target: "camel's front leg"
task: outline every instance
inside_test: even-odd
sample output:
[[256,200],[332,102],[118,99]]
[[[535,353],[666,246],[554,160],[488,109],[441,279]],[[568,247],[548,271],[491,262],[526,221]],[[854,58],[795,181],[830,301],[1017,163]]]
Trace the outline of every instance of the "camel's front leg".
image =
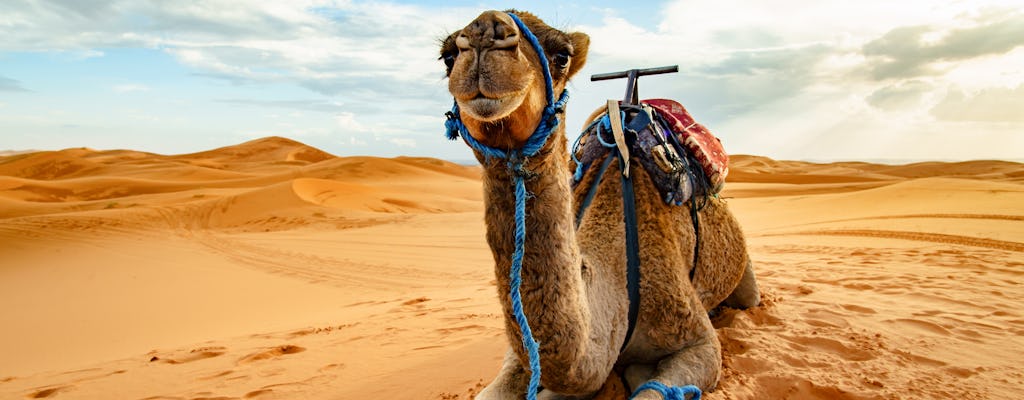
[[[651,380],[655,380],[667,386],[676,386],[695,385],[703,391],[712,391],[716,386],[721,372],[721,353],[720,344],[709,320],[705,320],[698,328],[703,331],[701,337],[692,344],[660,360],[656,365],[644,364],[631,365],[625,369],[625,377],[631,388],[636,388]],[[633,399],[652,400],[662,400],[661,395],[651,389],[640,393]]]
[[509,349],[506,354],[502,367],[495,379],[480,392],[475,398],[477,400],[495,400],[518,399],[524,398],[529,382],[529,374],[522,366],[513,351]]

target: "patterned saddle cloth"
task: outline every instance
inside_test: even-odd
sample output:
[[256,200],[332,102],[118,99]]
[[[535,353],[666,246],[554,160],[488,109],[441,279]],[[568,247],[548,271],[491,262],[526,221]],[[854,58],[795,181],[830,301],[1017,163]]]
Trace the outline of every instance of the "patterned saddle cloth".
[[[681,205],[694,195],[705,196],[717,194],[723,188],[728,171],[728,157],[718,139],[705,127],[695,122],[683,106],[673,100],[661,99],[643,100],[639,106],[620,106],[620,116],[631,159],[639,161],[668,204]],[[611,120],[605,112],[580,134],[574,147],[572,157],[577,163],[574,186],[582,179],[584,172],[616,146],[611,127]]]

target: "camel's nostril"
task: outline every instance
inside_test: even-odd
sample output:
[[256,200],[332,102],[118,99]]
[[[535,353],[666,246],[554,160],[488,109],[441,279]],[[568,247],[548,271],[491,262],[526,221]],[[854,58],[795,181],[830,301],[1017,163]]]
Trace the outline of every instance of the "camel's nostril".
[[507,49],[515,46],[518,41],[518,29],[506,14],[500,14],[495,16],[495,20],[493,21],[494,39],[493,49]]
[[513,34],[513,35],[507,37],[499,40],[495,40],[492,46],[493,49],[498,50],[503,50],[512,49],[516,47],[518,43],[518,35]]
[[471,47],[470,39],[464,34],[460,34],[456,39],[455,43],[458,49],[463,50],[469,50]]
[[505,21],[501,19],[496,19],[493,23],[494,34],[494,38],[496,41],[500,41],[517,34],[516,28]]

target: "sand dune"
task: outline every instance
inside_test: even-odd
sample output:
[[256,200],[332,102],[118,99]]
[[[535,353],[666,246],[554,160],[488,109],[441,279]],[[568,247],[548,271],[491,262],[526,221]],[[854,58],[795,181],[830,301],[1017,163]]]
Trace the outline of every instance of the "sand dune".
[[[5,328],[0,335],[0,398],[124,399],[348,399],[353,398],[468,399],[494,376],[506,345],[483,229],[479,168],[424,158],[337,157],[289,139],[272,137],[194,154],[164,155],[125,150],[73,149],[0,155],[0,304]],[[743,224],[765,295],[764,305],[748,311],[724,310],[714,321],[723,345],[725,370],[719,388],[706,399],[1014,399],[1021,396],[1024,338],[1024,289],[1024,165],[999,161],[889,165],[849,162],[823,164],[734,155],[725,196]]]

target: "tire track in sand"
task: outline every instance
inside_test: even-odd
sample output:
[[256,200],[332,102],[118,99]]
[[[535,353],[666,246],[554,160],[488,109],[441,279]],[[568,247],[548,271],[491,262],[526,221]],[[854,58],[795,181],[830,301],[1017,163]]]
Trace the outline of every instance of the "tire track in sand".
[[1024,243],[991,239],[945,234],[905,231],[879,230],[860,230],[851,229],[847,230],[827,230],[795,232],[778,235],[817,235],[840,236],[852,236],[896,239],[942,243],[979,247],[1018,252],[1024,252]]
[[843,222],[867,220],[911,219],[918,218],[947,219],[983,219],[1009,221],[1024,221],[1024,215],[981,214],[968,214],[962,213],[960,214],[914,214],[894,215],[874,216],[858,218],[840,219],[834,220],[820,221],[815,223],[824,223]]

